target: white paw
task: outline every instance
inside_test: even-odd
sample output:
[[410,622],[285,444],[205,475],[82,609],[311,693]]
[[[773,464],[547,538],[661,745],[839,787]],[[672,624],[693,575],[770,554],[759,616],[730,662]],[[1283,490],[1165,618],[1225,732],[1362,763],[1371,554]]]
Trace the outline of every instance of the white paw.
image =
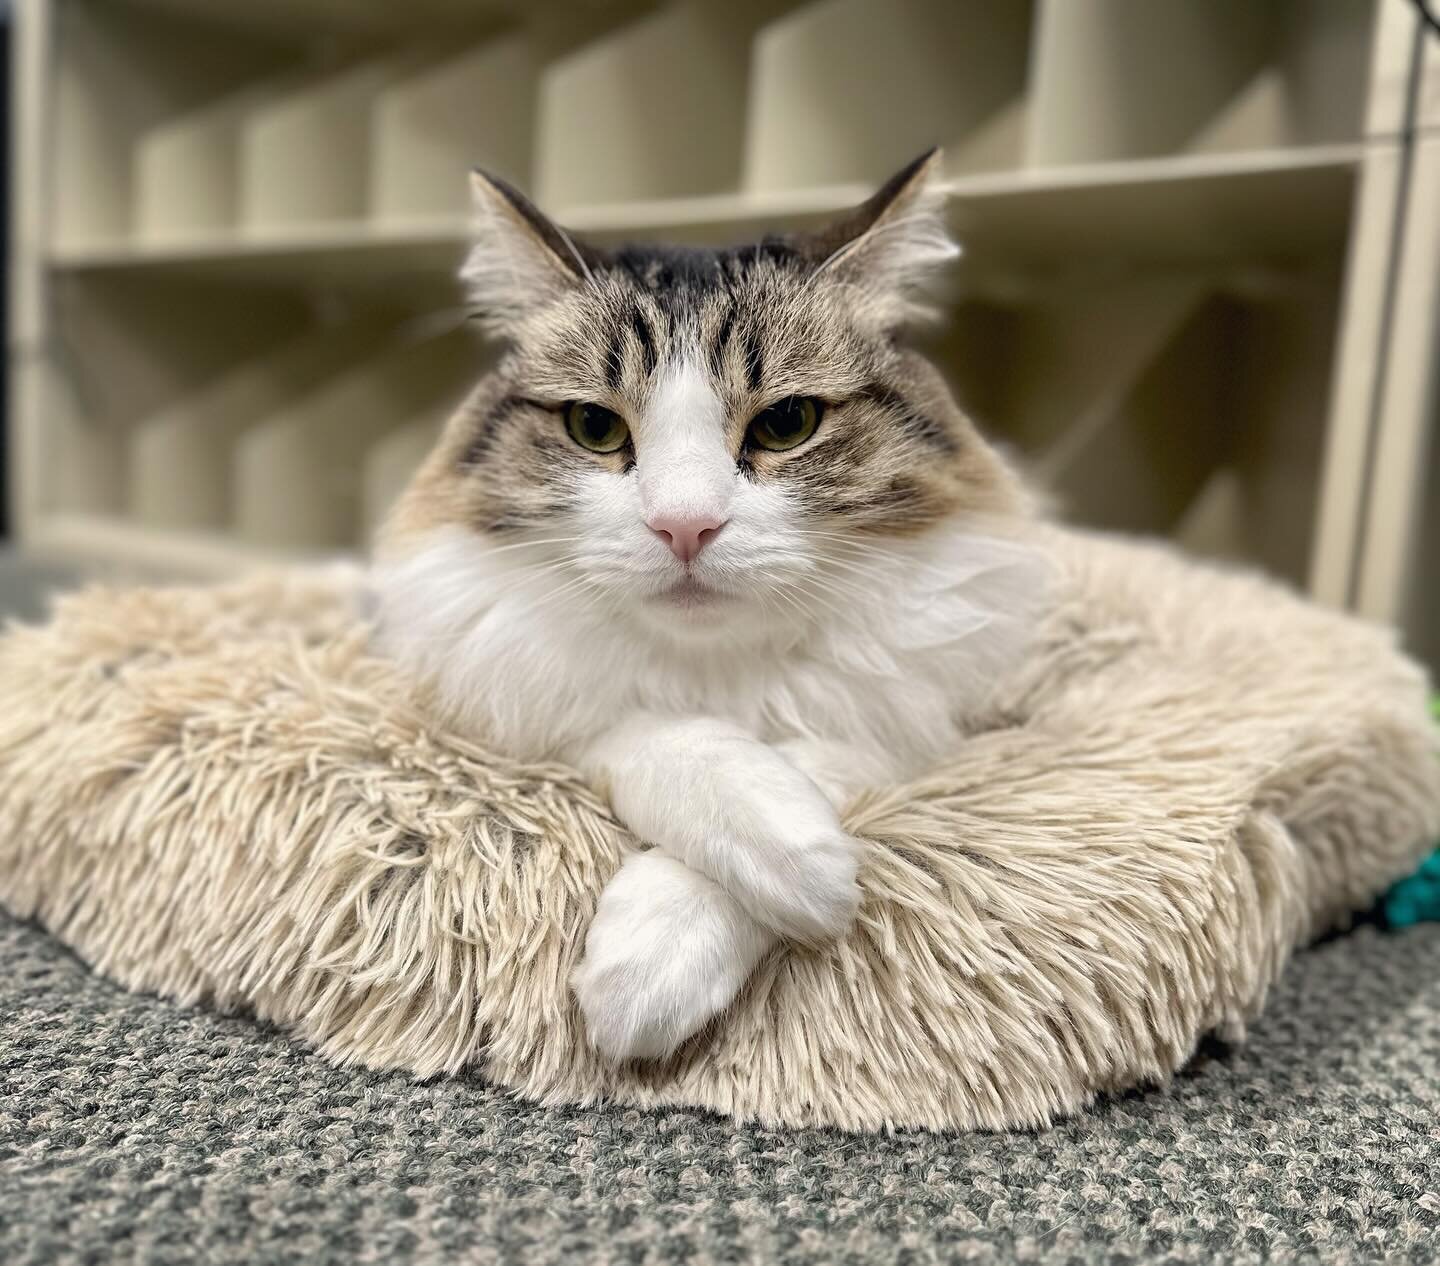
[[862,845],[842,829],[837,813],[816,783],[786,763],[782,772],[772,770],[737,794],[730,823],[742,846],[719,849],[724,874],[712,870],[728,889],[737,894],[756,918],[783,935],[806,940],[823,940],[843,935],[853,922],[860,899],[857,877]]
[[756,924],[732,897],[712,881],[663,854],[653,851],[630,857],[605,888],[587,936],[584,959],[572,976],[571,983],[585,1019],[590,1042],[601,1055],[612,1061],[664,1058],[727,1006],[776,938]]
[[810,941],[826,940],[844,935],[853,924],[861,897],[857,881],[860,843],[837,827],[831,829],[785,834],[786,848],[772,851],[764,858],[763,880],[752,888],[752,914],[785,936]]

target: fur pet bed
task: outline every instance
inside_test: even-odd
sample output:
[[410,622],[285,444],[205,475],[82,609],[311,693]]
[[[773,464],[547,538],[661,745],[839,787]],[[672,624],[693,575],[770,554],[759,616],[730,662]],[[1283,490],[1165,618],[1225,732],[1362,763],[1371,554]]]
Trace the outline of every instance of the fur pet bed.
[[846,1126],[998,1127],[1047,1122],[1103,1091],[1167,1080],[1208,1032],[1239,1038],[1291,951],[1407,873],[1440,831],[1440,771],[1421,673],[1379,631],[1302,604],[1267,582],[1187,565],[1161,549],[1053,530],[1066,591],[1024,676],[1003,686],[992,715],[945,767],[917,784],[864,796],[847,812],[850,829],[868,841],[861,918],[845,944],[772,954],[729,1013],[664,1065],[608,1068],[590,1053],[567,983],[599,892],[631,843],[599,800],[563,769],[516,766],[434,726],[393,670],[371,655],[344,588],[320,574],[269,575],[221,589],[94,590],[63,600],[50,626],[11,630],[0,646],[0,901],[45,925],[101,971],[133,987],[274,1019],[334,1059],[437,1074],[465,1067],[543,1101],[697,1105],[770,1122]]

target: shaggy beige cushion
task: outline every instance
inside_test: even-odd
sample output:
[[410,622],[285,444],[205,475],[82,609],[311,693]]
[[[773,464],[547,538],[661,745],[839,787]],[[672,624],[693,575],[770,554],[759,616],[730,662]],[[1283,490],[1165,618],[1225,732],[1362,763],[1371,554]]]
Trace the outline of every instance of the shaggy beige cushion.
[[94,590],[62,600],[52,625],[8,632],[0,648],[0,897],[125,985],[272,1018],[338,1061],[406,1067],[423,1076],[471,1067],[527,1096],[545,1100],[699,1105],[768,1122],[965,1127],[1043,1123],[1106,1090],[1166,1080],[1210,1031],[1238,1038],[1291,951],[1407,871],[1440,829],[1440,775],[1421,673],[1380,632],[1300,603],[1266,582],[1186,565],[1160,549],[1054,531],[1067,582],[1064,597],[1026,674],[1003,687],[994,713],[945,767],[919,783],[863,796],[846,818],[868,844],[861,919],[846,943],[826,949],[783,948],[764,963],[732,1011],[664,1066],[608,1068],[591,1055],[566,983],[599,891],[631,843],[597,799],[562,768],[519,767],[436,727],[391,668],[366,653],[366,631],[333,581],[314,574],[263,577],[222,589]]

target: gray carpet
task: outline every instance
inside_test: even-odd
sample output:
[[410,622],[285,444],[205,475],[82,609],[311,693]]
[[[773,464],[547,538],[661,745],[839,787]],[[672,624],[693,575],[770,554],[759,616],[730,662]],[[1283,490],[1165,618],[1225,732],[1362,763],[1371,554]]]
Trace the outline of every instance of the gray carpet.
[[1169,1090],[1128,1095],[1049,1131],[1000,1135],[861,1137],[740,1127],[700,1113],[535,1109],[468,1079],[415,1085],[404,1077],[338,1070],[255,1023],[131,995],[98,978],[37,930],[0,918],[0,1263],[59,1262],[718,1262],[909,1263],[1016,1259],[1039,1262],[1440,1261],[1440,925],[1387,936],[1366,928],[1298,958],[1246,1047],[1208,1050]]

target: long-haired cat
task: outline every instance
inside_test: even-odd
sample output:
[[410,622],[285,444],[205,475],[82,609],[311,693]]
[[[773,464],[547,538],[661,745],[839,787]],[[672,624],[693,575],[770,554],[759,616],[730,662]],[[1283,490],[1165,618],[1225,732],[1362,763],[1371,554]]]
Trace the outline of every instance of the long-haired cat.
[[866,202],[825,229],[723,250],[628,248],[608,253],[576,240],[499,179],[474,177],[480,236],[463,272],[474,302],[507,351],[458,412],[400,502],[380,540],[375,573],[383,646],[433,688],[448,717],[509,755],[570,761],[607,793],[616,814],[648,849],[631,855],[603,892],[573,984],[594,1046],[609,1058],[663,1057],[726,1007],[758,961],[783,937],[815,941],[843,934],[856,915],[861,847],[842,829],[836,807],[862,786],[904,779],[951,752],[996,679],[1017,661],[1044,602],[1047,572],[1041,552],[1025,542],[1026,501],[1015,478],[956,406],[934,367],[906,341],[930,278],[956,251],[943,230],[929,154],[906,167]]

